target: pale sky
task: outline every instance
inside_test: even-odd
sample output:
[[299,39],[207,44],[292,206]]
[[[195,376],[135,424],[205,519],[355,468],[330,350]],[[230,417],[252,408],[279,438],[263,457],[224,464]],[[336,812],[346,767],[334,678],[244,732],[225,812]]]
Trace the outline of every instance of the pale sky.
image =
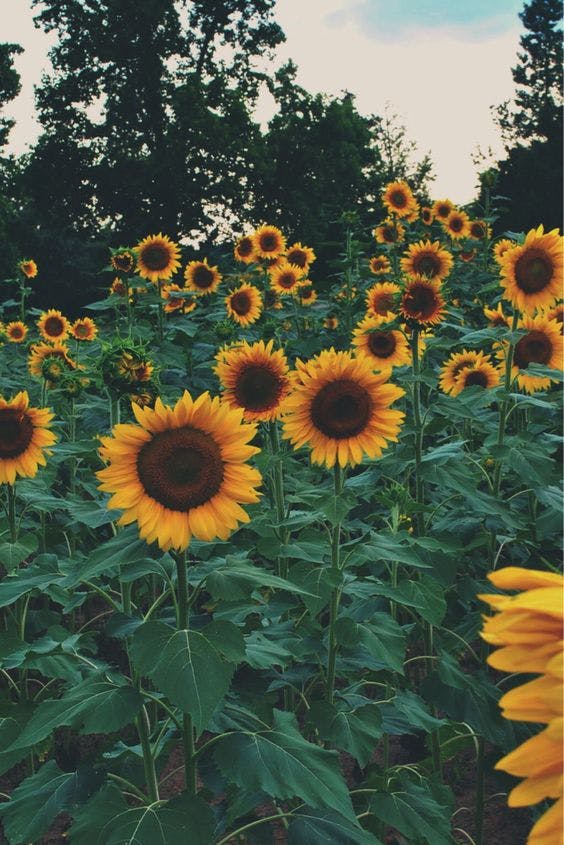
[[[510,68],[515,65],[521,24],[516,15],[523,7],[522,0],[394,0],[276,0],[276,17],[288,40],[278,49],[278,64],[291,57],[299,67],[298,82],[311,93],[324,92],[338,96],[344,89],[354,94],[360,112],[383,114],[387,102],[406,126],[409,138],[417,142],[420,157],[430,150],[437,177],[431,190],[435,198],[449,197],[460,204],[470,201],[476,194],[476,169],[470,158],[478,146],[485,151],[491,146],[497,155],[502,150],[489,107],[511,97],[515,91]],[[22,77],[22,93],[4,112],[18,121],[10,136],[9,151],[18,154],[37,138],[38,127],[34,119],[33,87],[49,64],[47,54],[55,39],[34,28],[29,0],[0,0],[2,27],[1,40],[19,42],[26,51],[16,59],[16,66]],[[269,115],[269,102],[265,99],[259,105],[258,117],[265,120]]]

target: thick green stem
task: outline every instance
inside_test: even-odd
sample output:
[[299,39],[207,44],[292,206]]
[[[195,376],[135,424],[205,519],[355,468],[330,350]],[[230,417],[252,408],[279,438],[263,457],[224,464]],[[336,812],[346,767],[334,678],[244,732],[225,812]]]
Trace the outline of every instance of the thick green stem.
[[26,289],[25,280],[20,280],[20,320],[25,323],[25,311]]
[[149,718],[145,707],[143,704],[140,714],[136,720],[138,732],[142,749],[146,783],[149,797],[152,803],[159,800],[158,784],[150,741],[150,727]]
[[120,422],[120,404],[119,397],[115,396],[114,394],[110,394],[110,429],[111,429]]
[[[341,594],[341,586],[336,586],[332,591],[330,603],[330,612],[328,636],[328,645],[329,649],[327,671],[327,699],[329,703],[333,703],[338,645],[336,640],[335,627],[337,620]],[[340,545],[341,523],[337,522],[333,527],[331,548],[332,554],[332,572],[340,577]],[[334,471],[334,489],[336,498],[341,495],[343,487],[343,474],[337,462]]]
[[[187,578],[187,562],[186,551],[175,554],[177,577],[177,630],[189,630],[189,617],[188,613],[189,601],[189,590]],[[186,788],[192,795],[197,793],[197,774],[195,754],[194,731],[190,714],[183,714],[183,744],[185,771],[185,782]]]
[[[501,405],[498,429],[497,447],[501,450],[504,444],[507,419],[510,408],[510,401],[507,397]],[[504,387],[506,394],[510,390],[512,378],[513,355],[515,343],[511,341],[508,346],[505,364]],[[493,484],[493,495],[498,496],[501,484],[501,476],[503,460],[500,454],[497,459],[497,463],[494,471]],[[515,310],[513,317],[511,330],[512,334],[516,331],[519,315]]]
[[158,284],[158,295],[159,299],[158,306],[158,333],[159,341],[163,342],[164,334],[164,315],[162,293],[162,283],[159,279]]
[[423,482],[421,470],[422,460],[423,434],[421,411],[420,370],[419,347],[419,326],[413,328],[411,341],[413,382],[413,407],[415,438],[415,499],[417,506],[416,521],[417,533],[418,537],[424,534],[424,516],[422,508],[423,502]]
[[[285,515],[284,488],[283,469],[280,451],[280,444],[278,428],[276,421],[269,422],[269,437],[272,457],[274,462],[273,479],[273,488],[274,500],[280,540],[283,545],[287,544],[289,533],[283,526]],[[287,558],[279,557],[276,562],[277,566],[277,576],[287,578]]]
[[15,504],[16,496],[15,484],[8,484],[7,487],[8,513],[8,519],[11,543],[16,543],[18,534],[16,519],[16,508]]

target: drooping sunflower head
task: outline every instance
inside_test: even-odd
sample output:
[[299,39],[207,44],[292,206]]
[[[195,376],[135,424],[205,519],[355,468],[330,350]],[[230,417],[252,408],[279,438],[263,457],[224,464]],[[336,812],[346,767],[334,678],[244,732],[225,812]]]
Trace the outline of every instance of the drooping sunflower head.
[[279,266],[273,268],[270,272],[270,280],[272,289],[280,294],[292,294],[300,284],[304,276],[304,271],[300,267],[285,262]]
[[455,384],[450,392],[453,397],[457,396],[464,390],[472,386],[478,386],[484,389],[490,389],[497,386],[500,380],[500,372],[498,368],[494,367],[489,359],[487,359],[473,365],[463,367],[459,372],[455,380]]
[[555,306],[547,311],[546,311],[545,315],[548,320],[554,320],[560,324],[561,334],[564,330],[564,303],[560,302]]
[[216,291],[222,278],[218,270],[217,266],[208,266],[207,258],[202,261],[193,261],[189,262],[185,269],[184,276],[187,289],[198,295],[205,295]]
[[433,325],[441,322],[444,317],[445,302],[441,294],[441,284],[439,280],[420,277],[413,277],[406,285],[400,301],[400,312],[406,319],[425,325]]
[[167,236],[160,234],[148,236],[137,245],[134,250],[137,260],[137,272],[142,278],[146,278],[153,283],[170,279],[180,266],[180,250],[177,244]]
[[331,330],[335,330],[339,325],[339,318],[335,315],[329,315],[324,319],[323,324],[324,328]]
[[115,271],[127,274],[131,273],[133,271],[135,264],[135,257],[132,251],[124,248],[120,248],[112,251],[110,258],[111,265]]
[[115,278],[109,288],[109,293],[117,295],[121,297],[125,297],[127,293],[127,287],[125,283],[119,278]]
[[492,327],[509,327],[510,323],[510,318],[504,314],[502,303],[498,302],[496,309],[491,309],[486,306],[483,309],[484,314]]
[[54,444],[56,437],[49,429],[53,414],[47,409],[29,407],[29,397],[27,391],[21,391],[9,401],[0,396],[0,483],[14,484],[17,477],[34,477],[40,465],[45,465],[48,447]]
[[71,328],[72,335],[77,341],[89,342],[94,340],[98,333],[98,329],[94,321],[91,318],[86,317],[75,320]]
[[435,201],[432,207],[432,211],[434,218],[438,219],[440,222],[444,222],[448,217],[455,207],[453,203],[448,199],[444,199]]
[[402,389],[386,381],[384,375],[374,373],[371,363],[365,358],[355,358],[350,352],[339,352],[329,349],[307,362],[298,361],[292,377],[294,388],[283,407],[283,438],[290,440],[295,449],[307,445],[311,450],[311,462],[332,467],[337,463],[342,467],[359,464],[365,455],[371,458],[379,457],[390,441],[397,441],[404,414],[389,406],[405,393]]
[[[545,315],[541,313],[534,317],[526,315],[518,322],[518,328],[527,331],[517,342],[513,352],[513,375],[517,377],[519,387],[529,393],[549,388],[552,378],[534,375],[527,372],[529,364],[539,364],[549,369],[562,370],[564,363],[560,325],[557,321],[547,319]],[[499,356],[504,360],[506,352],[506,346],[501,346]]]
[[469,350],[464,350],[460,352],[453,353],[443,366],[440,372],[439,379],[439,387],[444,393],[451,394],[455,389],[459,375],[465,369],[476,367],[487,361],[485,354],[480,351]]
[[154,365],[148,358],[145,347],[140,344],[136,344],[129,340],[117,340],[104,347],[100,361],[100,370],[104,384],[112,393],[123,394],[129,394],[137,390],[139,385],[150,381],[154,372]]
[[400,261],[402,271],[412,278],[419,277],[441,280],[449,276],[453,263],[452,253],[441,247],[439,241],[432,242],[427,240],[410,245]]
[[302,306],[310,306],[318,299],[318,295],[311,284],[306,281],[305,280],[297,289],[295,294]]
[[28,332],[27,326],[21,321],[12,321],[5,326],[5,333],[8,341],[14,343],[23,343]]
[[469,222],[469,237],[478,240],[482,240],[491,236],[491,229],[485,221],[479,220],[474,220]]
[[405,227],[398,222],[391,219],[387,219],[374,229],[374,237],[378,243],[387,244],[392,244],[403,241],[405,234]]
[[63,342],[70,332],[71,327],[69,321],[57,309],[51,309],[43,313],[37,323],[38,328],[41,335],[45,340],[53,342]]
[[382,201],[386,208],[389,214],[394,214],[401,218],[410,216],[417,207],[417,202],[408,184],[403,181],[397,181],[388,184],[385,188],[382,197]]
[[374,256],[369,259],[369,266],[372,273],[376,275],[385,275],[391,273],[391,265],[389,259],[385,256]]
[[515,242],[509,239],[505,238],[500,240],[496,242],[493,248],[493,252],[495,261],[499,264],[501,264],[502,259],[506,252],[516,246]]
[[408,341],[402,332],[383,323],[380,318],[368,315],[357,325],[353,332],[352,344],[355,348],[358,356],[367,358],[375,371],[385,373],[389,376],[393,368],[410,364],[411,360],[411,353]]
[[174,283],[163,285],[161,289],[161,297],[165,300],[164,311],[167,313],[173,313],[179,311],[184,314],[191,313],[196,307],[196,300],[191,296],[185,296],[185,289]]
[[236,243],[234,249],[234,253],[235,259],[245,264],[251,264],[256,260],[255,249],[252,235],[244,235],[239,238]]
[[443,227],[446,233],[454,240],[459,240],[469,236],[470,228],[470,221],[468,215],[464,212],[455,209],[451,211],[447,218],[443,222]]
[[66,346],[59,343],[39,343],[31,346],[28,362],[28,367],[31,374],[36,377],[46,379],[49,387],[62,376],[77,368],[77,363],[72,359]]
[[263,306],[260,291],[254,286],[245,282],[235,290],[230,292],[225,299],[225,303],[228,315],[232,319],[240,325],[245,327],[257,321],[261,315]]
[[507,250],[502,256],[500,269],[501,285],[504,289],[504,297],[525,313],[531,313],[537,308],[547,308],[562,296],[563,272],[563,240],[556,229],[545,233],[542,225],[528,233],[523,244]]
[[256,230],[253,235],[253,242],[256,254],[259,258],[269,259],[278,257],[285,251],[286,245],[285,237],[277,227],[269,225],[263,225]]
[[422,221],[425,225],[431,225],[434,219],[433,209],[429,207],[421,207],[420,217]]
[[473,261],[477,254],[476,248],[471,250],[461,250],[458,254],[459,258],[466,263]]
[[286,252],[285,258],[288,263],[293,264],[299,267],[307,273],[311,264],[315,261],[316,257],[314,250],[308,246],[304,246],[299,242],[292,244]]
[[273,339],[266,343],[262,340],[251,345],[245,341],[223,349],[217,354],[215,371],[224,389],[223,399],[232,407],[243,410],[245,420],[253,422],[260,421],[271,421],[279,417],[282,405],[290,390],[290,382],[287,360],[282,349],[273,351]]
[[366,298],[367,314],[379,317],[384,321],[389,321],[393,320],[397,313],[398,303],[398,296],[400,292],[400,288],[397,284],[389,282],[375,284],[366,293]]
[[246,462],[260,450],[249,444],[256,432],[256,425],[242,423],[242,410],[234,409],[205,393],[194,400],[187,391],[172,408],[157,398],[153,409],[134,403],[132,409],[138,424],[116,425],[111,437],[103,437],[100,453],[108,466],[97,473],[102,490],[112,494],[108,505],[125,511],[119,521],[122,525],[137,522],[140,536],[149,543],[156,541],[162,550],[187,548],[193,535],[201,540],[226,539],[238,525],[249,521],[249,516],[240,505],[259,501],[257,488],[261,481],[261,474]]
[[34,260],[30,259],[24,259],[18,263],[18,268],[23,275],[27,278],[33,278],[37,276],[38,272],[37,264]]

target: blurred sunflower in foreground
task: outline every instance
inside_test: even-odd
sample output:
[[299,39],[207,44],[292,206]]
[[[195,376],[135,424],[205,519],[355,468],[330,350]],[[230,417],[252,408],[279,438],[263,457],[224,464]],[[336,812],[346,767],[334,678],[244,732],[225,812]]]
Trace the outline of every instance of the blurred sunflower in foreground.
[[46,408],[29,407],[29,397],[27,391],[21,391],[9,401],[0,396],[0,483],[14,484],[17,477],[34,477],[40,465],[46,465],[45,450],[54,443],[56,439],[54,433],[49,430],[53,414]]

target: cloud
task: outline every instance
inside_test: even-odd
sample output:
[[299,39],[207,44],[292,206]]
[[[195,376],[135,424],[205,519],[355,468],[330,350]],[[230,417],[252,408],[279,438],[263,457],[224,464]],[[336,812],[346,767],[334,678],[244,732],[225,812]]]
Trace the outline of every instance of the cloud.
[[345,5],[326,14],[325,21],[329,27],[341,27],[347,24],[353,24],[370,37],[382,42],[402,41],[432,31],[435,36],[441,33],[464,41],[480,41],[498,36],[515,27],[518,13],[522,8],[522,0],[473,0],[467,3],[460,0],[365,0],[351,4],[344,0]]

